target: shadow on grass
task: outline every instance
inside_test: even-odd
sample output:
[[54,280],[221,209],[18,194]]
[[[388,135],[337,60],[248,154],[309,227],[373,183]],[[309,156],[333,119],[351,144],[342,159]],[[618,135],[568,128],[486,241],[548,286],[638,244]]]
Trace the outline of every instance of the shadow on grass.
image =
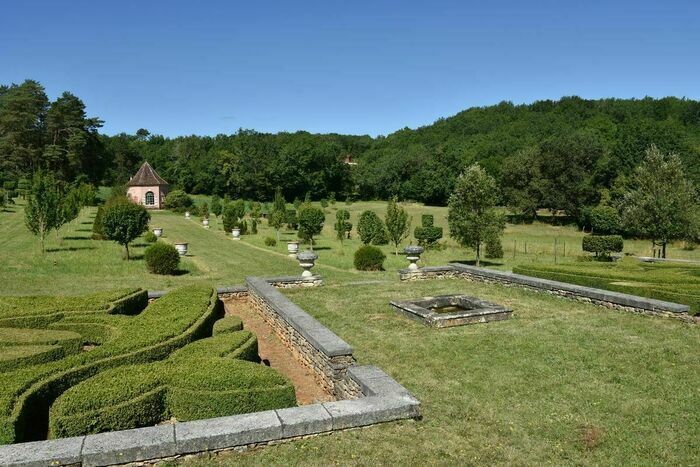
[[75,229],[76,232],[92,232],[92,229]]
[[91,225],[95,222],[86,221],[82,221],[84,222],[80,222],[80,224],[85,225]]
[[89,247],[70,247],[50,248],[46,249],[46,252],[51,252],[72,251],[90,250],[94,250],[97,248],[96,247]]
[[[467,265],[474,266],[476,265],[476,261],[474,259],[470,259],[468,260],[453,260],[449,261],[450,264],[454,263],[458,263]],[[480,266],[485,266],[483,267],[492,266],[500,266],[504,264],[501,262],[497,262],[485,260],[481,260],[480,262]]]
[[88,236],[65,236],[61,238],[64,240],[89,240],[92,238]]

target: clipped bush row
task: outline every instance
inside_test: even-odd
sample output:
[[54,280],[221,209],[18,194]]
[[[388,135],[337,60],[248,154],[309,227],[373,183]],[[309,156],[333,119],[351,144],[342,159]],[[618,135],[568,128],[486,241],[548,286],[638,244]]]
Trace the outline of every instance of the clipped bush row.
[[597,256],[601,256],[605,257],[609,256],[611,252],[621,252],[623,249],[623,238],[619,235],[589,235],[582,238],[582,247],[583,251],[592,252]]
[[[209,335],[215,320],[223,315],[223,309],[215,290],[200,286],[188,286],[176,290],[148,305],[142,313],[134,317],[118,316],[111,317],[118,326],[118,336],[91,351],[72,355],[57,361],[3,373],[3,384],[0,388],[0,445],[40,437],[41,424],[36,420],[46,420],[50,404],[67,389],[105,370],[125,365],[145,363],[165,358],[175,350],[195,340]],[[88,317],[96,318],[94,322],[108,322],[110,317],[96,314]]]
[[225,316],[225,317],[215,322],[213,328],[213,335],[216,335],[231,332],[239,331],[243,329],[243,322],[239,317],[235,316]]
[[49,420],[51,435],[55,437],[72,436],[151,425],[173,417],[180,421],[202,419],[292,406],[296,405],[294,389],[291,383],[274,369],[250,362],[257,360],[257,339],[248,331],[235,331],[200,340],[186,346],[175,352],[166,360],[149,364],[122,367],[104,372],[73,387],[60,396],[51,408]]

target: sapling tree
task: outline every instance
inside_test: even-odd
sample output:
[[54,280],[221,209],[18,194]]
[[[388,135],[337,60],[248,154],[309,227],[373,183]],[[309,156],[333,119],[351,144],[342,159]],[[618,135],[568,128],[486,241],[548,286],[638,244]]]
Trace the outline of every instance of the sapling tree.
[[495,180],[486,173],[484,169],[477,164],[473,164],[458,178],[454,191],[450,197],[448,205],[448,222],[451,236],[463,246],[473,248],[476,253],[476,266],[480,265],[481,248],[483,243],[501,236],[505,226],[504,217],[495,210],[497,199],[497,189]]
[[150,219],[150,215],[144,207],[124,199],[123,201],[114,202],[105,208],[103,215],[102,221],[105,237],[118,243],[125,247],[125,259],[129,261],[129,244],[147,230]]
[[408,237],[410,233],[410,220],[408,215],[404,209],[398,204],[397,196],[394,196],[388,203],[385,219],[386,228],[390,241],[395,245],[395,254],[398,255],[398,250],[400,243]]
[[348,236],[352,228],[352,223],[349,222],[350,214],[348,210],[344,209],[339,209],[336,213],[336,221],[334,227],[336,233],[336,237],[343,245],[343,240]]
[[624,195],[622,214],[623,225],[627,231],[648,238],[662,247],[662,257],[666,257],[666,246],[668,242],[689,237],[690,232],[697,228],[696,224],[700,207],[696,190],[693,184],[686,176],[682,161],[675,153],[664,154],[653,144],[646,152],[646,157],[633,174],[630,186],[633,187]]
[[300,238],[310,243],[310,247],[313,251],[313,237],[321,233],[325,219],[325,215],[321,209],[314,207],[307,203],[305,203],[300,206],[298,213],[298,219],[299,229],[298,234]]
[[222,211],[222,205],[220,197],[216,195],[215,194],[212,198],[211,203],[211,212],[217,217],[221,215]]
[[50,230],[57,228],[61,225],[62,212],[61,200],[57,184],[54,178],[50,175],[39,172],[34,175],[32,184],[27,197],[27,203],[25,207],[25,222],[30,231],[35,235],[39,237],[42,254],[45,252],[45,240]]

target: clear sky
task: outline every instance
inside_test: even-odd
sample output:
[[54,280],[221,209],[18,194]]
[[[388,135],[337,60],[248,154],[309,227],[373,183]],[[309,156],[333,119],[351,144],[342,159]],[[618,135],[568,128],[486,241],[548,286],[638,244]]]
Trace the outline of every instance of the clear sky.
[[472,106],[490,105],[506,99],[517,103],[576,94],[586,98],[664,96],[700,98],[700,1],[577,1],[569,0],[531,1],[249,1],[44,1],[6,0],[0,6],[0,83],[8,84],[30,78],[40,81],[53,99],[66,89],[84,99],[89,115],[105,119],[104,133],[134,132],[140,127],[165,135],[233,133],[240,127],[272,132],[300,130],[362,134],[387,134],[404,127],[417,127]]

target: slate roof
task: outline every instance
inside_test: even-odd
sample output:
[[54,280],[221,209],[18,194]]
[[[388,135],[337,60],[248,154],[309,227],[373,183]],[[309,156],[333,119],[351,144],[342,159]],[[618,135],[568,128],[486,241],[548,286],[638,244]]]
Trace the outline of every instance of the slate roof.
[[147,186],[168,185],[168,183],[152,168],[148,162],[144,162],[136,174],[131,178],[127,184],[129,186]]

